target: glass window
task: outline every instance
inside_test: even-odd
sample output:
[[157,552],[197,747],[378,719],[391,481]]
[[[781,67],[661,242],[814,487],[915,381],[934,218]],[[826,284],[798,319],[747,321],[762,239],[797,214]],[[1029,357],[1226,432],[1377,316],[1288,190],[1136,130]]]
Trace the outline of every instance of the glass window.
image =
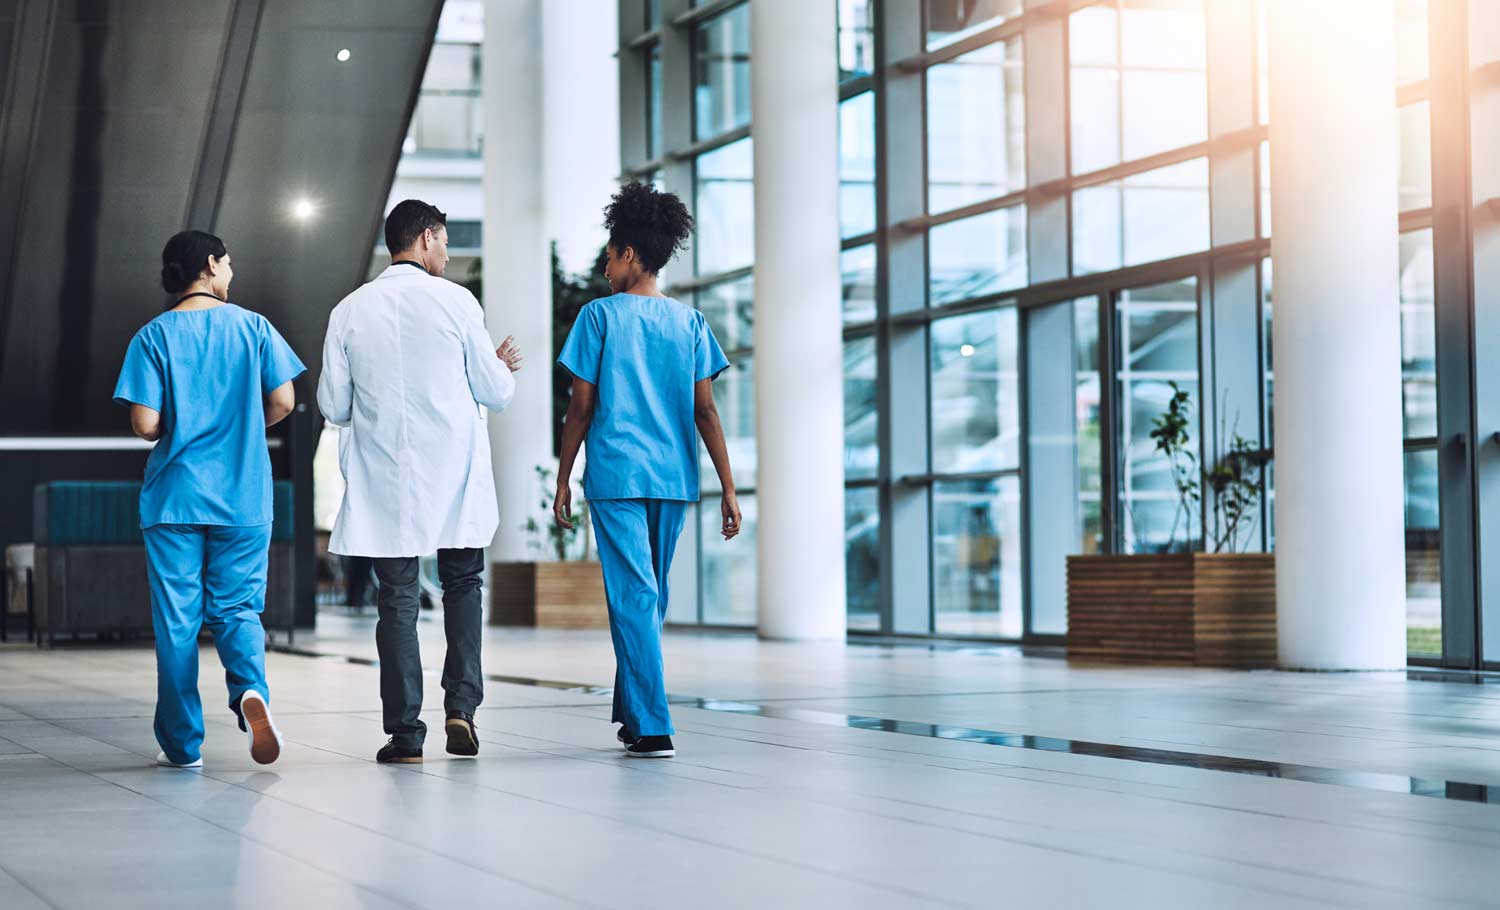
[[1435,357],[1435,330],[1433,236],[1430,228],[1401,235],[1399,248],[1400,268],[1399,280],[1403,393],[1404,435],[1408,438],[1437,436],[1437,387]]
[[702,140],[747,125],[750,119],[750,36],[748,4],[743,4],[698,25],[695,37],[695,140]]
[[[1095,296],[1074,300],[1074,348],[1077,480],[1080,522],[1077,554],[1097,554],[1105,551],[1102,517],[1102,452],[1101,393],[1099,351],[1099,301]],[[1066,632],[1065,628],[1038,631]]]
[[873,244],[847,249],[841,253],[842,293],[844,321],[846,325],[873,321],[877,316],[876,295],[876,249]]
[[929,238],[929,305],[936,306],[1022,287],[1027,283],[1026,240],[1026,210],[1023,204],[932,227]]
[[1159,552],[1191,550],[1200,536],[1199,510],[1191,505],[1185,510],[1179,507],[1172,463],[1158,450],[1150,434],[1157,417],[1166,412],[1174,393],[1172,384],[1188,395],[1189,449],[1196,458],[1201,448],[1198,432],[1200,409],[1198,311],[1195,278],[1121,292],[1116,305],[1119,359],[1116,380],[1120,414],[1120,461],[1119,508],[1124,552]]
[[[732,365],[713,384],[714,399],[720,415],[736,486],[753,490],[757,480],[757,453],[755,441],[755,424],[753,359],[751,355],[734,355]],[[699,442],[700,484],[705,494],[719,492],[718,478],[706,448]]]
[[1201,0],[1122,0],[1120,7],[1090,7],[1073,13],[1070,19],[1071,115],[1073,173],[1085,173],[1207,140],[1206,28]]
[[1431,127],[1429,102],[1424,101],[1400,108],[1400,158],[1399,203],[1401,212],[1432,207]]
[[1428,40],[1428,0],[1396,0],[1396,37],[1397,85],[1403,85],[1427,80],[1429,71]]
[[647,84],[647,160],[654,160],[663,153],[662,61],[660,44],[653,44],[650,49],[648,57]]
[[1024,0],[924,0],[926,23],[926,45],[930,48],[949,42],[977,30],[994,25],[1008,18],[1021,14]]
[[880,523],[879,490],[875,487],[859,487],[845,490],[846,576],[848,627],[855,630],[878,631],[880,627],[879,604],[880,577],[879,534]]
[[709,286],[699,290],[697,294],[698,308],[702,310],[715,337],[727,353],[750,347],[753,343],[753,300],[754,288],[753,275]]
[[843,81],[873,74],[874,64],[875,30],[871,0],[838,0],[837,12],[838,30],[838,54],[840,77]]
[[1442,656],[1441,628],[1441,573],[1439,545],[1438,454],[1436,448],[1406,453],[1404,459],[1407,634],[1408,653],[1429,656]]
[[934,484],[932,491],[933,540],[933,585],[935,629],[938,634],[1019,638],[1022,632],[1019,477],[1008,476],[987,480]]
[[1209,199],[1207,158],[1197,158],[1183,163],[1136,174],[1120,180],[1078,189],[1073,196],[1075,274],[1109,270],[1181,256],[1209,248]]
[[849,341],[844,344],[843,371],[844,404],[845,474],[847,479],[864,479],[877,477],[879,465],[878,435],[879,415],[877,404],[877,367],[876,340],[874,335]]
[[752,139],[746,138],[697,157],[695,170],[696,220],[695,248],[698,274],[709,275],[750,266],[754,260],[754,203]]
[[1019,393],[1017,315],[1014,307],[939,320],[931,325],[931,465],[935,473],[966,473],[1012,469],[1019,467]]
[[928,211],[938,213],[1004,195],[1025,187],[1025,125],[1023,80],[1024,62],[1020,37],[993,44],[929,69],[926,76],[928,196]]
[[706,500],[698,510],[701,547],[700,580],[703,622],[713,624],[753,626],[757,620],[757,573],[756,564],[757,504],[755,495],[738,496],[742,517],[742,531],[734,540],[725,541],[720,532],[722,518],[717,503]]
[[839,206],[842,237],[847,238],[872,232],[875,228],[876,191],[875,184],[875,108],[873,92],[866,92],[842,102],[839,109],[839,140],[840,154],[839,169],[840,191]]

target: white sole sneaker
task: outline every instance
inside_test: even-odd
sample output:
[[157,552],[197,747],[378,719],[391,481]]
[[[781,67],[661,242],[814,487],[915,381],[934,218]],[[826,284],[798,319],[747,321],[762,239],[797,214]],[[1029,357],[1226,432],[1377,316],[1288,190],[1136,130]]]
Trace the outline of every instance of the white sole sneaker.
[[278,758],[281,750],[281,737],[273,722],[268,706],[260,693],[253,690],[247,690],[240,700],[240,710],[246,725],[250,753],[254,761],[260,764],[270,764]]
[[156,759],[156,765],[162,767],[182,769],[197,769],[203,767],[203,762],[201,758],[189,763],[181,764],[173,762],[168,758],[164,752],[158,752]]

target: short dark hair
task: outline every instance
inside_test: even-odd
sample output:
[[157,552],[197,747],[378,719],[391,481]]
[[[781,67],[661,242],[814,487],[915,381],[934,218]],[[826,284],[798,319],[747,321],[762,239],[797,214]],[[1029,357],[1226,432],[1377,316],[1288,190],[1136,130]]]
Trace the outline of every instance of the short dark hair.
[[162,251],[161,283],[164,290],[172,294],[179,294],[193,284],[206,269],[209,257],[221,259],[227,255],[227,248],[219,237],[198,230],[188,230],[178,233],[169,239]]
[[385,242],[390,253],[395,254],[409,249],[426,230],[431,229],[435,231],[446,226],[446,214],[430,204],[417,200],[409,199],[399,203],[392,209],[385,222]]
[[634,249],[646,272],[657,274],[686,243],[693,230],[694,219],[677,195],[632,180],[620,188],[604,211],[604,226],[609,233],[609,244],[618,253],[629,247]]

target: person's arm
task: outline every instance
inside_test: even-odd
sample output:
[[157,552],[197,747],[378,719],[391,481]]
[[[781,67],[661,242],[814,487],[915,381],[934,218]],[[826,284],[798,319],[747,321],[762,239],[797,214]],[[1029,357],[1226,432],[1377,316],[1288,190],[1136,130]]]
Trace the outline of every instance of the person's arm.
[[133,402],[130,407],[130,417],[132,430],[137,437],[152,442],[159,441],[161,434],[161,416],[158,410]]
[[334,426],[347,427],[351,424],[353,391],[352,374],[342,336],[342,313],[336,309],[331,319],[325,338],[322,371],[319,378],[316,395],[319,408],[325,419]]
[[575,376],[572,382],[571,396],[562,436],[557,488],[553,509],[554,518],[561,527],[573,529],[571,507],[571,477],[576,459],[594,415],[597,397],[597,386]]
[[725,438],[713,395],[711,379],[701,379],[695,383],[695,421],[716,471],[722,491],[721,499],[722,535],[726,541],[736,537],[741,527],[741,517]]
[[288,416],[295,407],[295,393],[292,381],[287,381],[273,390],[265,397],[264,404],[265,424],[267,428],[275,425]]
[[495,348],[483,321],[482,310],[476,303],[465,307],[463,321],[465,368],[472,397],[479,404],[497,413],[503,411],[513,399],[516,383],[513,373],[519,370],[523,357],[513,337],[507,337],[499,348]]

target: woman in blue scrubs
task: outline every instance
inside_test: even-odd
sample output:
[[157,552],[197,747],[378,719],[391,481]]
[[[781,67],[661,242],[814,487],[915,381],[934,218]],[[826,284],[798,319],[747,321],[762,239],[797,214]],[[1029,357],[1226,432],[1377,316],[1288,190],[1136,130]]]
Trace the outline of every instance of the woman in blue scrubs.
[[617,664],[613,715],[628,757],[658,758],[675,756],[661,651],[661,629],[667,613],[669,569],[689,504],[699,500],[697,437],[702,436],[721,484],[721,533],[727,541],[740,533],[741,517],[722,428],[710,384],[729,364],[702,313],[660,293],[657,274],[685,243],[692,230],[692,218],[677,196],[632,182],[618,192],[604,212],[608,242],[606,275],[614,294],[583,306],[558,359],[574,378],[563,438],[554,514],[560,525],[572,529],[570,479],[579,449],[586,439],[588,455],[584,484],[600,555]]
[[204,725],[198,687],[198,634],[207,625],[226,673],[230,706],[248,737],[253,760],[266,765],[279,757],[281,740],[270,713],[261,621],[273,514],[271,469],[264,431],[291,413],[294,404],[293,381],[306,368],[267,319],[226,301],[233,274],[230,257],[221,239],[195,230],[172,236],[162,252],[162,285],[176,303],[137,332],[128,348],[113,400],[129,407],[133,432],[156,444],[148,460],[139,506],[147,557],[157,655],[158,693],[154,727],[163,767],[200,768]]

